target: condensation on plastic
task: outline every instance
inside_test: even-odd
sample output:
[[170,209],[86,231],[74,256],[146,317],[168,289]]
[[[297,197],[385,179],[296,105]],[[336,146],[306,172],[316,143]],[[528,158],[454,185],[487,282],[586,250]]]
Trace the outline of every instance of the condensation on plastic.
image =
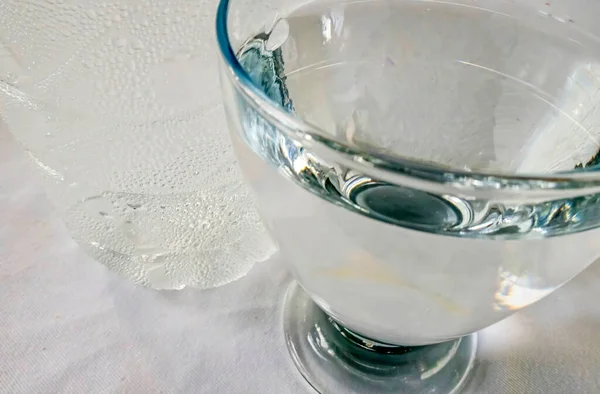
[[267,259],[275,251],[253,207],[253,202],[244,185],[231,148],[220,99],[213,29],[215,2],[117,0],[102,2],[90,0],[6,0],[0,10],[0,114],[41,173],[47,193],[62,214],[73,237],[89,253],[105,265],[141,284],[160,289],[179,289],[187,286],[206,288],[219,286],[244,276],[255,262]]

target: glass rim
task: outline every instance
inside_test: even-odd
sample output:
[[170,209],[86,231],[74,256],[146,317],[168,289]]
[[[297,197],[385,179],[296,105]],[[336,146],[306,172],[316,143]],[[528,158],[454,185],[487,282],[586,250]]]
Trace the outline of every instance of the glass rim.
[[421,181],[453,186],[460,189],[500,190],[522,193],[532,191],[541,197],[551,191],[596,193],[600,193],[600,168],[578,171],[535,173],[524,173],[478,170],[474,171],[388,154],[365,147],[356,147],[330,136],[320,128],[288,112],[265,94],[254,82],[250,76],[239,62],[229,39],[228,21],[230,0],[219,0],[216,16],[216,37],[220,55],[234,83],[254,110],[279,127],[279,131],[293,139],[298,140],[319,152],[337,158],[346,163],[351,162],[356,166],[390,175],[397,175],[401,178],[416,178]]

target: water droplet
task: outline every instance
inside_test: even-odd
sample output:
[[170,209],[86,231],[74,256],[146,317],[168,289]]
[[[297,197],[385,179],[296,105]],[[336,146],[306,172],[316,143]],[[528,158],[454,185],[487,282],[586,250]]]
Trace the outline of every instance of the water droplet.
[[113,211],[113,207],[108,200],[102,196],[94,196],[86,199],[82,201],[83,209],[90,214],[94,216],[99,216],[106,219],[110,219],[114,218]]
[[266,44],[267,50],[272,51],[280,47],[287,39],[289,35],[289,25],[286,19],[280,19],[275,25],[269,34],[269,38]]
[[144,48],[144,46],[143,42],[139,39],[135,38],[136,39],[133,39],[131,43],[131,47],[135,50],[140,50]]

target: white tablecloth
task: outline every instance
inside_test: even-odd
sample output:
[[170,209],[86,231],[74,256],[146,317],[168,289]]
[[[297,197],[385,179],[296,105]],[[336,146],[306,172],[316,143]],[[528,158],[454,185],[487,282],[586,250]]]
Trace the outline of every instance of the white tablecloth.
[[[290,280],[284,264],[276,259],[258,265],[244,278],[230,285],[211,291],[158,292],[138,287],[115,275],[85,255],[71,239],[47,201],[21,153],[5,130],[0,130],[0,393],[138,393],[143,394],[164,393],[311,393],[293,365],[284,345],[280,319],[281,298]],[[600,265],[596,264],[562,289],[536,305],[481,332],[478,365],[472,388],[477,393],[551,394],[556,393],[600,393]]]

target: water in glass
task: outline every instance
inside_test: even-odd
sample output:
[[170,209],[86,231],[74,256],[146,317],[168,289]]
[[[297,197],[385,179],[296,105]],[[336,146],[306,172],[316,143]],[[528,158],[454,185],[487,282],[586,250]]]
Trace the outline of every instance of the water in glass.
[[[519,174],[582,170],[593,168],[600,144],[598,97],[600,90],[600,54],[591,50],[590,38],[568,18],[561,19],[510,3],[511,13],[504,13],[498,1],[493,11],[482,6],[431,1],[385,1],[315,2],[302,5],[250,38],[241,47],[236,56],[256,85],[282,108],[359,151],[364,150],[461,171],[491,171]],[[449,340],[471,333],[543,298],[600,256],[597,230],[589,231],[600,224],[600,206],[596,195],[546,200],[496,196],[488,197],[434,193],[395,184],[350,169],[344,163],[322,157],[266,122],[250,105],[242,116],[242,134],[233,133],[242,165],[259,196],[260,210],[300,283],[322,309],[349,328],[364,335],[393,344],[420,345]]]

